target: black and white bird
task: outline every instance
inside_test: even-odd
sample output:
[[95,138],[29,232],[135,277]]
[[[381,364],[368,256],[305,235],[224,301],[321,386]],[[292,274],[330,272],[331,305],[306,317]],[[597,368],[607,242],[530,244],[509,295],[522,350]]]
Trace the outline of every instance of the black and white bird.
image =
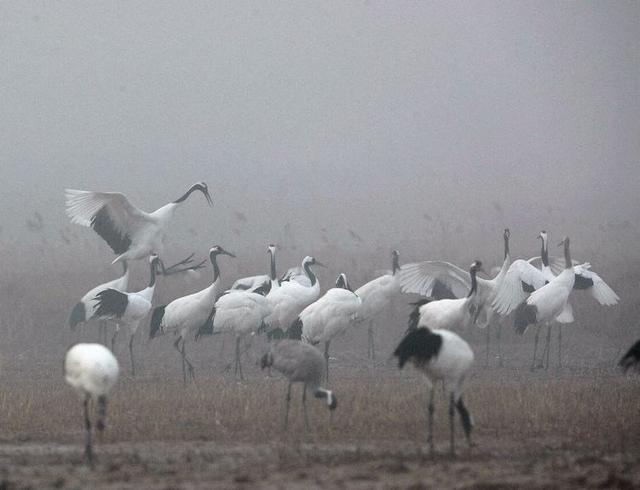
[[[404,265],[400,273],[400,281],[402,285],[402,291],[406,293],[415,293],[429,297],[434,297],[434,291],[439,281],[451,289],[457,298],[465,297],[471,286],[471,274],[451,263],[442,261],[426,261],[418,263]],[[474,316],[472,320],[475,325],[482,328],[487,328],[486,335],[487,344],[485,362],[488,363],[488,356],[490,349],[490,327],[497,323],[499,337],[501,324],[492,303],[511,263],[509,244],[510,231],[507,227],[503,232],[504,248],[504,256],[502,265],[495,276],[491,279],[477,278],[477,292],[473,297]],[[441,328],[450,328],[446,325]],[[459,322],[454,323],[459,326]]]
[[66,189],[66,212],[72,222],[83,226],[90,227],[104,239],[117,256],[113,263],[125,260],[142,259],[152,254],[162,254],[163,244],[168,225],[175,213],[176,209],[184,203],[194,191],[202,192],[208,203],[213,205],[206,183],[200,182],[191,186],[182,196],[150,213],[143,211],[131,204],[124,194],[116,192],[101,192]]
[[618,364],[623,370],[625,372],[632,368],[639,370],[640,368],[640,340],[636,341],[621,359]]
[[312,268],[314,266],[325,266],[311,256],[306,256],[302,262],[302,268],[309,281],[309,285],[307,286],[295,280],[291,280],[283,282],[274,290],[270,291],[268,299],[273,311],[266,321],[269,329],[274,329],[279,328],[286,332],[303,309],[318,299],[320,295],[320,284]]
[[[513,262],[508,271],[493,300],[493,306],[495,310],[504,315],[519,308],[531,293],[552,282],[561,275],[566,273],[559,266],[560,260],[550,261],[548,250],[548,234],[543,229],[538,236],[541,241],[541,257],[534,257],[526,261],[520,259]],[[610,306],[617,304],[619,297],[602,279],[599,275],[592,271],[589,263],[579,264],[572,260],[574,276],[574,282],[569,290],[569,294],[576,290],[587,290],[601,305]],[[574,322],[573,308],[568,299],[556,316],[537,323],[532,364],[532,369],[537,368],[536,357],[539,333],[542,323],[547,323],[547,343],[545,349],[547,360],[546,365],[548,368],[548,359],[551,329],[552,322],[557,322],[559,326],[558,333],[558,367],[561,363],[561,325]],[[519,333],[523,333],[527,326],[520,323],[518,329]],[[544,310],[543,299],[537,298],[538,306]],[[540,269],[532,265],[540,262]],[[566,267],[566,256],[562,264]],[[549,298],[559,299],[551,294]]]
[[399,252],[396,250],[392,250],[392,267],[391,271],[368,282],[356,289],[355,293],[361,298],[362,302],[358,316],[358,320],[368,322],[368,358],[375,359],[375,343],[373,325],[374,321],[378,315],[388,308],[394,295],[400,292],[399,272]]
[[322,378],[325,371],[325,360],[321,352],[313,346],[297,340],[284,339],[277,342],[272,343],[269,350],[261,359],[261,368],[272,368],[281,373],[287,378],[288,383],[284,421],[284,429],[287,430],[292,384],[297,382],[303,383],[302,404],[305,426],[308,430],[309,426],[306,404],[307,387],[315,397],[325,399],[329,410],[334,411],[337,406],[337,399],[332,391],[321,387]]
[[269,291],[270,284],[268,283],[253,290],[244,290],[228,291],[217,300],[210,319],[198,330],[197,337],[217,333],[232,333],[235,337],[235,375],[239,374],[241,380],[244,379],[241,362],[240,344],[243,338],[262,329],[266,318],[272,313],[272,307],[265,296]]
[[84,409],[84,421],[86,434],[85,443],[85,459],[89,465],[93,465],[92,426],[90,412],[92,403],[97,405],[97,418],[96,427],[99,432],[103,432],[105,428],[107,405],[107,397],[117,380],[119,372],[118,362],[110,350],[100,344],[90,343],[80,343],[72,346],[66,353],[64,361],[64,373],[66,382],[77,391],[82,401]]
[[326,380],[329,381],[329,349],[331,340],[345,332],[348,327],[356,322],[362,302],[361,298],[351,290],[346,276],[343,272],[336,280],[336,287],[330,289],[319,299],[302,310],[292,328],[292,333],[300,334],[300,339],[304,342],[316,345],[321,342],[325,343]]
[[[96,303],[96,295],[100,292],[106,289],[115,289],[119,291],[126,291],[128,287],[129,277],[129,269],[126,261],[122,261],[123,271],[123,275],[115,279],[99,285],[93,288],[83,295],[79,302],[73,308],[69,318],[69,326],[73,331],[80,324],[85,323],[94,318],[95,314],[94,310]],[[100,327],[99,338],[102,339],[103,335],[106,336],[106,320],[102,319],[100,322]],[[111,347],[113,350],[113,342]]]
[[478,281],[476,276],[478,271],[482,271],[482,263],[476,260],[471,264],[469,273],[470,279],[470,287],[466,297],[455,299],[444,299],[438,300],[424,299],[417,302],[413,303],[416,307],[410,318],[411,320],[409,327],[410,330],[421,327],[426,327],[432,329],[445,329],[449,330],[460,329],[464,329],[472,323],[477,314],[478,304],[476,298],[478,291]]
[[166,305],[156,307],[153,311],[150,327],[150,338],[154,338],[159,332],[172,332],[178,336],[173,347],[180,353],[182,360],[183,382],[187,382],[187,366],[192,379],[195,374],[193,366],[186,356],[185,344],[190,334],[196,334],[201,327],[212,317],[216,300],[220,292],[220,272],[217,260],[218,255],[236,256],[217,244],[208,251],[213,270],[213,279],[211,285],[204,289],[192,294],[178,298]]
[[239,279],[234,282],[230,289],[233,290],[252,290],[261,286],[267,283],[271,283],[271,288],[273,289],[279,286],[279,281],[276,274],[276,259],[275,257],[276,249],[275,245],[270,244],[267,249],[270,256],[270,274],[266,275],[266,274],[251,276]]
[[151,311],[152,303],[156,282],[156,275],[159,261],[159,257],[155,254],[150,256],[149,260],[150,266],[150,277],[148,285],[145,289],[137,292],[123,292],[112,288],[101,291],[95,296],[96,302],[95,315],[100,318],[107,318],[116,320],[118,323],[127,325],[129,330],[129,349],[132,375],[135,376],[135,366],[133,352],[133,345],[134,337],[140,323],[147,315]]
[[428,401],[427,405],[428,423],[427,441],[432,453],[434,449],[433,432],[434,398],[434,384],[438,381],[443,380],[449,393],[450,451],[455,454],[455,426],[454,422],[455,410],[459,413],[467,440],[471,447],[471,434],[473,426],[473,419],[462,398],[464,381],[474,361],[474,355],[469,345],[463,339],[453,332],[442,329],[432,329],[421,327],[408,332],[394,351],[394,355],[398,358],[400,370],[409,361],[413,363],[416,369],[426,376],[427,380]]

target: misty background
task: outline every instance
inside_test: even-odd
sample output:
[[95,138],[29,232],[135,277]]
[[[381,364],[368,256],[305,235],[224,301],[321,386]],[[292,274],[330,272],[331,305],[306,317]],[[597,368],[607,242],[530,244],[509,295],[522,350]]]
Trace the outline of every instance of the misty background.
[[[297,264],[309,253],[331,266],[322,276],[324,288],[339,272],[360,271],[354,286],[390,264],[390,248],[399,248],[402,260],[446,259],[464,266],[477,257],[494,266],[502,261],[502,228],[511,227],[513,257],[537,255],[539,229],[549,229],[553,241],[570,234],[575,258],[589,260],[624,300],[638,303],[634,291],[621,289],[622,277],[637,285],[640,200],[640,5],[636,2],[188,2],[153,1],[75,2],[17,1],[0,3],[0,144],[1,264],[20,264],[20,274],[42,274],[54,267],[69,295],[69,306],[88,288],[115,275],[110,248],[91,230],[71,225],[64,212],[64,188],[123,192],[133,204],[150,211],[180,196],[194,181],[207,181],[215,203],[211,210],[198,194],[178,211],[166,250],[169,263],[193,251],[203,258],[215,242],[239,256],[227,266],[226,280],[267,271],[266,244],[276,242],[280,247],[279,270]],[[133,281],[146,282],[145,273]]]

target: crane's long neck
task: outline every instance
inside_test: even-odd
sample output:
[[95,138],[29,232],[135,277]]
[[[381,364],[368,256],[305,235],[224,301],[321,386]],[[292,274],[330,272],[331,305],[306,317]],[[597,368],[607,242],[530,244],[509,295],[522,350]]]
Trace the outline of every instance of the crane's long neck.
[[174,201],[173,200],[173,204],[180,204],[184,203],[195,190],[197,190],[197,186],[193,186],[187,190],[183,195]]
[[505,262],[509,257],[510,255],[509,240],[509,235],[506,233],[505,232],[504,239],[504,258]]
[[150,279],[148,285],[149,289],[155,286],[156,280],[156,270],[157,264],[156,260],[152,260],[150,263]]
[[313,271],[312,272],[311,265],[307,262],[303,262],[302,266],[310,281],[312,287],[316,284],[317,280],[316,276]]
[[567,269],[571,269],[573,266],[570,254],[569,244],[569,240],[567,237],[564,242],[565,267]]
[[468,298],[472,297],[475,294],[477,290],[477,286],[476,271],[475,267],[472,267],[470,271],[471,281],[471,287],[467,297]]
[[396,273],[400,268],[399,261],[399,257],[398,255],[394,253],[392,257],[392,275],[395,275]]
[[213,252],[210,256],[210,260],[212,265],[213,271],[213,284],[215,284],[220,276],[220,272],[219,267],[217,261],[217,254]]
[[544,235],[541,239],[541,258],[542,262],[545,267],[549,267],[548,243],[548,241],[547,236],[546,238]]
[[273,282],[277,281],[276,268],[275,253],[276,252],[270,249],[269,251],[270,255],[270,278],[272,282]]

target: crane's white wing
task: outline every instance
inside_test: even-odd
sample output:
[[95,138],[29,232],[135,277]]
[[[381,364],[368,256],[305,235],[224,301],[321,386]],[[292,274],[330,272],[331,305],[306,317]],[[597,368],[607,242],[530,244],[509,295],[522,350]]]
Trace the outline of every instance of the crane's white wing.
[[499,286],[492,304],[493,309],[498,313],[502,315],[507,315],[523,302],[532,291],[541,288],[545,283],[545,279],[541,271],[532,265],[527,261],[519,259],[511,264],[502,282]]
[[399,274],[402,291],[406,293],[416,293],[425,296],[431,296],[436,280],[440,281],[450,288],[456,297],[463,297],[467,295],[471,286],[471,278],[468,272],[450,263],[443,261],[423,261],[425,262],[405,264],[401,268]]
[[618,295],[613,291],[611,287],[606,284],[598,274],[590,270],[591,265],[588,263],[575,266],[576,279],[574,285],[574,289],[588,289],[590,293],[601,305],[610,306],[617,304],[619,300]]
[[100,192],[66,189],[66,212],[73,223],[93,228],[109,245],[117,253],[124,253],[130,246],[132,236],[140,229],[152,221],[148,213],[140,210],[131,204],[123,194],[114,192]]
[[[562,257],[550,257],[549,260],[550,268],[555,276],[559,275],[565,268],[565,259]],[[581,262],[572,259],[572,265],[575,267],[582,264]],[[587,264],[589,263],[584,263]]]

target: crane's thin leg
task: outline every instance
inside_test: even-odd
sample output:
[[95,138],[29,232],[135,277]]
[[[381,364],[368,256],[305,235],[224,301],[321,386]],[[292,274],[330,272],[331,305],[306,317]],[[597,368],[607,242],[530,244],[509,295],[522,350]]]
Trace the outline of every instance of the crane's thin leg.
[[181,356],[182,364],[183,382],[186,386],[186,372],[185,359],[182,351],[180,347],[180,343],[182,339],[181,335],[173,344],[173,346],[178,352]]
[[134,364],[133,347],[134,337],[135,333],[130,335],[129,345],[129,349],[131,365],[132,375],[134,377],[136,376],[135,363]]
[[114,352],[115,352],[115,343],[117,336],[119,332],[119,323],[116,323],[116,327],[113,335],[111,339],[111,351]]
[[462,424],[469,447],[472,447],[473,445],[471,438],[471,432],[473,427],[470,414],[463,402],[462,396],[461,395],[456,404],[456,407],[460,416]]
[[536,330],[534,342],[533,358],[531,367],[531,371],[533,371],[537,368],[536,361],[536,357],[538,344],[539,340],[539,336],[541,325],[539,324],[537,325],[536,326]]
[[329,340],[325,342],[325,352],[326,372],[326,380],[328,383],[329,379],[329,352],[330,340]]
[[105,430],[106,424],[107,400],[106,396],[103,395],[98,397],[97,401],[98,405],[98,415],[97,422],[96,426],[98,431],[101,433]]
[[85,438],[85,459],[88,465],[93,468],[92,436],[91,431],[92,430],[89,409],[90,395],[86,395],[83,403],[84,407],[85,431],[86,431]]
[[369,344],[368,353],[368,357],[373,361],[375,361],[375,338],[373,325],[373,321],[372,318],[369,322],[368,329],[368,346]]
[[433,386],[427,385],[428,394],[427,413],[428,426],[427,441],[429,448],[430,453],[433,454],[434,450],[433,433],[434,404],[434,393],[435,391]]
[[491,325],[487,324],[485,328],[486,328],[486,342],[485,363],[485,368],[489,366],[490,346],[491,339],[490,332]]
[[186,341],[187,340],[183,339],[182,344],[182,354],[184,362],[186,365],[188,369],[189,375],[190,380],[195,380],[195,372],[194,368],[192,364],[189,360],[186,355]]
[[543,355],[544,368],[546,372],[547,369],[548,371],[549,363],[550,348],[551,336],[552,324],[548,322],[547,328],[547,332],[546,343]]
[[498,321],[497,339],[496,340],[497,344],[498,356],[498,365],[499,367],[503,367],[502,347],[501,342],[501,338],[502,322]]
[[242,371],[240,355],[240,342],[241,338],[237,336],[236,341],[236,358],[237,366],[240,376],[240,380],[244,380],[243,374]]
[[309,423],[306,404],[307,385],[308,384],[304,383],[303,390],[302,402],[303,408],[303,412],[305,424],[305,428],[309,431]]
[[450,395],[449,406],[449,411],[450,433],[450,451],[451,455],[455,455],[455,407],[454,394],[452,391]]
[[99,338],[99,342],[106,346],[107,344],[107,324],[106,320],[102,319],[99,322],[98,328]]
[[557,369],[560,370],[562,366],[562,324],[558,324],[558,365]]
[[290,405],[291,397],[291,390],[292,384],[293,383],[289,382],[287,391],[286,400],[286,404],[284,422],[284,430],[286,431],[288,427],[288,418]]

